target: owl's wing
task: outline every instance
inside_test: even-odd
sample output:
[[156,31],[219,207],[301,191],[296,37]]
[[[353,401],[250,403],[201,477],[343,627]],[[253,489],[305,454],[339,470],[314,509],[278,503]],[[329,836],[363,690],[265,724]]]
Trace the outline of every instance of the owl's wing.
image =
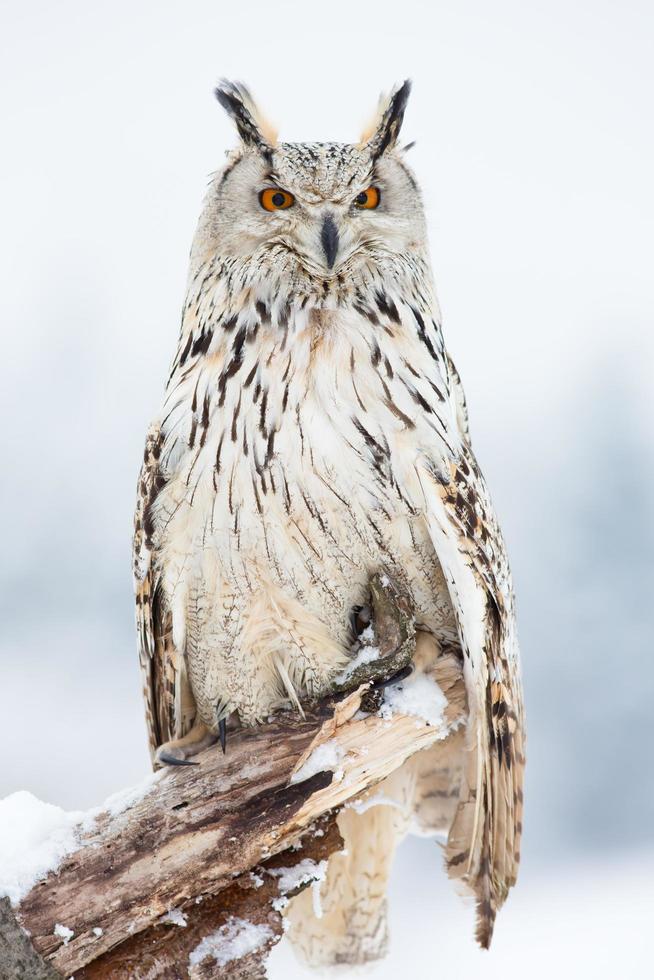
[[142,676],[150,751],[153,758],[157,748],[169,740],[183,736],[190,728],[193,719],[190,715],[184,657],[174,646],[171,616],[162,600],[152,542],[153,526],[152,505],[164,482],[160,467],[162,436],[157,423],[148,430],[143,462],[138,482],[133,545],[133,566],[136,606],[138,654]]
[[458,622],[469,705],[469,715],[463,781],[457,811],[449,833],[446,855],[449,876],[461,880],[477,897],[477,939],[484,948],[490,944],[495,916],[516,878],[522,825],[523,743],[523,714],[512,586],[505,549],[488,491],[467,439],[460,438],[449,463],[449,472],[443,473],[441,462],[422,455],[415,466],[422,489],[430,534],[447,581]]
[[457,423],[461,434],[468,442],[470,440],[469,423],[469,415],[464,391],[460,376],[449,354],[446,353],[446,363],[450,386],[454,396]]

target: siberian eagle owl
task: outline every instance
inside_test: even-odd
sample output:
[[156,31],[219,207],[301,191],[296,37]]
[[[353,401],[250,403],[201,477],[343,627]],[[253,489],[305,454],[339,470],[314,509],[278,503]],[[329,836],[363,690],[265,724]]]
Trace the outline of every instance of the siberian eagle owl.
[[[357,144],[279,142],[242,86],[223,82],[215,94],[236,125],[240,141],[211,182],[192,247],[181,333],[160,413],[148,432],[139,484],[134,548],[139,646],[154,763],[181,763],[217,738],[225,740],[227,719],[253,726],[279,707],[324,694],[347,663],[351,648],[351,611],[366,602],[371,574],[384,570],[409,597],[423,642],[435,658],[443,647],[455,648],[464,667],[469,717],[452,770],[454,805],[446,852],[448,870],[477,896],[478,940],[488,946],[497,909],[516,878],[522,817],[523,717],[512,587],[505,549],[489,494],[472,450],[462,384],[444,345],[431,269],[420,189],[397,142],[411,85],[407,81],[381,102],[375,122]],[[365,959],[378,953],[381,910],[362,917],[354,870],[339,890],[340,936],[323,941],[313,961]],[[379,866],[387,867],[388,842],[368,825],[361,846],[379,848]]]

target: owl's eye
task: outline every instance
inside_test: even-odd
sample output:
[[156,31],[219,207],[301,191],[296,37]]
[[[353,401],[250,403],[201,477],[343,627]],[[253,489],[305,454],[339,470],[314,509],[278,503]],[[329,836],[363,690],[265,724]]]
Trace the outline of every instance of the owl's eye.
[[373,209],[377,208],[380,202],[380,193],[378,188],[374,187],[370,187],[358,194],[354,202],[356,207],[362,209]]
[[261,206],[268,211],[274,211],[287,209],[293,205],[295,200],[292,194],[278,188],[267,188],[260,192],[259,198]]

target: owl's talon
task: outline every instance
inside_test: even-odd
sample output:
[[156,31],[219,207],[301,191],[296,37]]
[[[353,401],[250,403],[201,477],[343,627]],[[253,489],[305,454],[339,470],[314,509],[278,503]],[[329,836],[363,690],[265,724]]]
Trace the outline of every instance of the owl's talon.
[[226,752],[226,746],[227,732],[226,719],[222,718],[218,723],[219,733],[219,737],[222,750],[224,755]]
[[162,751],[156,753],[156,761],[164,765],[177,766],[200,766],[199,762],[183,758],[178,758],[168,752]]
[[411,675],[414,671],[414,663],[409,663],[395,674],[385,679],[384,678],[377,680],[372,683],[372,688],[375,690],[382,690],[388,686],[405,679]]

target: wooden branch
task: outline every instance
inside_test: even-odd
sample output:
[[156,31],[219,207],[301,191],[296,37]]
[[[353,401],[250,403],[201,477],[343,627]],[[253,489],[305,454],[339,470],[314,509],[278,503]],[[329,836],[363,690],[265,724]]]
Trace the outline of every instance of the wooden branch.
[[[440,657],[433,673],[448,701],[441,726],[434,726],[415,716],[366,714],[360,708],[370,685],[364,684],[344,698],[319,705],[303,719],[286,712],[266,726],[234,733],[226,757],[215,747],[200,753],[197,767],[165,770],[136,803],[120,815],[100,814],[81,837],[79,846],[56,870],[34,886],[10,914],[7,903],[0,911],[0,928],[11,929],[11,916],[32,942],[7,939],[5,944],[33,960],[32,972],[12,975],[50,978],[54,975],[85,980],[158,978],[263,977],[265,955],[282,934],[280,896],[291,894],[321,875],[320,863],[343,846],[334,821],[338,808],[379,782],[415,753],[445,738],[465,717],[465,691],[458,659],[449,653]],[[280,875],[279,868],[296,868],[296,874]],[[251,949],[240,955],[249,935]]]
[[[181,976],[188,976],[193,980],[206,980],[225,976],[235,980],[265,977],[265,958],[272,947],[283,935],[282,905],[279,901],[279,877],[276,872],[312,862],[318,872],[321,862],[343,846],[333,814],[318,820],[313,830],[302,838],[302,847],[268,860],[251,872],[238,876],[232,884],[217,894],[204,896],[200,903],[197,898],[187,912],[174,917],[180,922],[186,919],[186,927],[169,921],[156,923],[102,955],[75,974],[76,980],[114,980],[143,980],[156,977],[165,980],[177,980]],[[247,955],[219,964],[210,956],[202,957],[202,943],[217,934],[216,949],[230,932],[230,924],[235,922],[260,928],[263,942]],[[313,879],[310,868],[301,887],[307,887]]]

